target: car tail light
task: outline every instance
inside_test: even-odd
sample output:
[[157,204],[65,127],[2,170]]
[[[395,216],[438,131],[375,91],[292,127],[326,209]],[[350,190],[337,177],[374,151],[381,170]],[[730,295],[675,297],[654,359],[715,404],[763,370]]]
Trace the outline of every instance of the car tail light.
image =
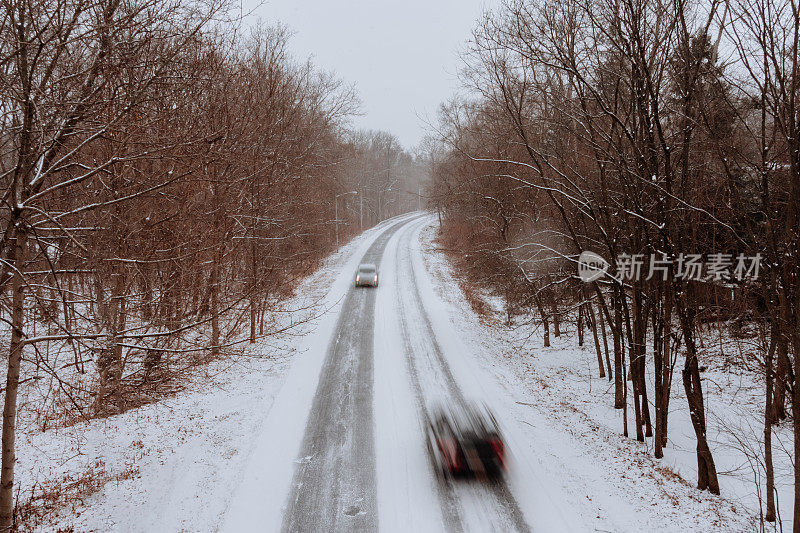
[[374,283],[377,284],[377,274],[374,278]]
[[437,438],[437,444],[446,463],[448,470],[452,472],[458,469],[458,459],[453,439],[448,438],[442,439]]
[[503,442],[498,438],[489,439],[489,443],[500,462],[501,466],[505,466],[505,451]]
[[357,275],[356,279],[356,283],[359,283],[359,279],[360,279],[358,275]]

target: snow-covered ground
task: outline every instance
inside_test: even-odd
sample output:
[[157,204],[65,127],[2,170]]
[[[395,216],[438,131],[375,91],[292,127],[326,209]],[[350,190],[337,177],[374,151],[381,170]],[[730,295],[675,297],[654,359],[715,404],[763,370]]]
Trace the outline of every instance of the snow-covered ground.
[[[566,334],[546,350],[521,341],[522,332],[474,315],[445,257],[434,248],[434,217],[413,218],[387,240],[382,253],[380,286],[375,292],[372,404],[377,525],[381,531],[495,530],[526,529],[537,531],[753,531],[752,506],[725,476],[722,499],[698,491],[692,487],[690,427],[683,427],[679,413],[670,421],[671,441],[666,460],[654,461],[644,446],[620,435],[619,413],[610,408],[608,382],[597,378],[590,349],[579,349]],[[27,487],[36,479],[56,479],[68,473],[74,478],[92,466],[110,480],[74,506],[62,509],[59,520],[41,525],[42,532],[73,526],[75,531],[280,531],[298,463],[315,459],[299,455],[323,367],[356,266],[382,232],[401,219],[396,219],[355,238],[298,289],[298,302],[316,301],[329,311],[306,325],[305,335],[284,336],[285,349],[275,350],[276,339],[250,347],[247,356],[213,363],[176,397],[118,415],[53,431],[26,433],[20,436],[20,482]],[[506,482],[494,488],[474,483],[438,485],[425,453],[420,413],[425,403],[449,388],[490,405],[500,420],[513,461]],[[676,391],[675,410],[684,406]]]
[[[720,476],[722,498],[695,490],[696,472],[695,439],[679,377],[673,382],[669,423],[669,442],[662,460],[652,458],[652,438],[644,445],[622,435],[622,411],[613,409],[613,385],[598,376],[596,355],[589,336],[584,347],[579,347],[573,331],[562,332],[561,337],[551,337],[551,348],[542,348],[541,331],[506,325],[502,305],[490,296],[485,298],[494,316],[477,318],[458,286],[456,275],[444,254],[435,249],[435,228],[427,227],[420,236],[427,268],[436,281],[438,298],[446,302],[450,324],[471,347],[479,374],[493,377],[509,401],[508,419],[519,430],[518,455],[526,456],[555,478],[571,501],[569,506],[577,515],[590,520],[582,530],[613,531],[751,531],[757,530],[758,502],[751,463],[743,449],[757,445],[763,436],[763,386],[757,373],[718,368],[719,345],[701,350],[709,369],[704,375],[710,441]],[[775,457],[785,528],[791,529],[791,464],[789,457],[791,434],[783,427],[776,434]],[[728,345],[729,357],[738,348]]]

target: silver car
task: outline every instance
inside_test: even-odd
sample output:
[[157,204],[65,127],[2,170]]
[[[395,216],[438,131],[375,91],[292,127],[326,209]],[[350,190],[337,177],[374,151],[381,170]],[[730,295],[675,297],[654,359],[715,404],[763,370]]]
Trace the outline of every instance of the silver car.
[[378,287],[378,274],[376,265],[371,263],[364,263],[359,265],[355,282],[356,287],[363,286],[367,286]]

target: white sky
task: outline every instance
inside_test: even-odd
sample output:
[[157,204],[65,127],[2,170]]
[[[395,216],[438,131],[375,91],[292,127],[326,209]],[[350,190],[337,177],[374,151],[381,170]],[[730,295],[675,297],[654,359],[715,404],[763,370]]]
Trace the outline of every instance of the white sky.
[[[294,33],[289,47],[298,59],[310,57],[319,68],[333,71],[346,82],[356,84],[362,103],[362,116],[356,117],[353,124],[358,128],[387,130],[396,135],[407,149],[413,148],[426,133],[425,119],[435,123],[438,107],[458,90],[457,74],[460,67],[457,52],[463,45],[484,8],[496,5],[498,0],[268,0],[254,10],[252,15],[268,23],[279,21],[287,25]],[[259,0],[240,0],[245,13],[259,4]]]

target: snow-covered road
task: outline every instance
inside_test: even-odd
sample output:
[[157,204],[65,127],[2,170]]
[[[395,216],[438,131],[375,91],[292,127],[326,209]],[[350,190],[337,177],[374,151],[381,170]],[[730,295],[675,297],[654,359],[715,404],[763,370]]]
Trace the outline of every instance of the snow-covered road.
[[[375,290],[350,288],[341,309],[335,331],[330,343],[308,419],[282,530],[296,532],[323,530],[375,530],[377,526],[375,495],[376,480],[372,398],[373,394],[373,321],[375,305]],[[362,263],[380,264],[388,239],[409,222],[398,222],[387,229],[376,239],[361,259]]]
[[[515,472],[505,481],[490,483],[444,480],[437,476],[426,452],[422,421],[429,403],[478,400],[497,406],[495,399],[468,366],[468,351],[449,324],[424,267],[418,236],[420,229],[432,223],[429,216],[413,216],[387,226],[341,272],[336,284],[352,283],[352,266],[363,261],[379,264],[381,281],[379,289],[348,288],[331,331],[323,361],[313,365],[297,362],[305,370],[319,375],[305,375],[305,381],[317,383],[306,413],[302,406],[306,401],[283,402],[287,410],[282,412],[280,396],[273,407],[261,450],[252,455],[252,465],[228,513],[227,530],[344,531],[526,531],[539,524],[548,524],[543,530],[570,530],[568,522],[556,504],[520,506],[514,492],[521,490],[527,501],[551,501],[547,493],[531,499],[540,490]],[[294,470],[285,494],[281,495],[270,472],[279,471],[277,486],[286,471],[276,466],[278,456],[286,460],[286,452],[269,445],[273,436],[296,432],[299,415],[305,420],[302,438],[292,463]],[[323,325],[316,338],[318,345],[327,331]],[[290,378],[281,397],[293,391]]]
[[[390,343],[381,350],[378,366],[395,364],[399,360],[405,360],[404,372],[392,372],[396,380],[405,378],[410,383],[412,394],[401,388],[397,389],[396,397],[389,399],[390,405],[406,406],[411,419],[428,420],[428,406],[434,403],[459,404],[487,399],[471,398],[465,394],[454,375],[449,361],[437,339],[452,334],[450,328],[437,332],[432,325],[429,313],[424,303],[418,279],[428,277],[422,264],[419,247],[412,247],[413,238],[427,221],[409,223],[388,253],[390,268],[388,298],[381,298],[382,310],[388,306],[389,314],[383,318],[378,334]],[[530,529],[517,502],[504,481],[492,483],[467,483],[434,476],[433,481],[438,508],[441,512],[441,522],[419,524],[420,529],[433,530],[438,524],[450,531],[526,531]],[[404,449],[392,449],[387,457],[391,463],[410,453],[418,456],[425,438],[421,424],[417,423],[406,429],[415,439]],[[413,490],[419,487],[430,488],[433,465],[428,461],[424,461],[411,471],[416,475],[395,482],[408,484]],[[384,497],[380,499],[391,509],[399,502],[392,487],[394,476],[390,475],[384,486]],[[393,412],[387,412],[379,418],[378,426],[382,433],[392,434]],[[399,329],[384,328],[393,318],[399,323]],[[426,297],[432,295],[431,286],[425,286]],[[434,299],[433,312],[441,312]],[[437,518],[434,508],[432,515]]]

